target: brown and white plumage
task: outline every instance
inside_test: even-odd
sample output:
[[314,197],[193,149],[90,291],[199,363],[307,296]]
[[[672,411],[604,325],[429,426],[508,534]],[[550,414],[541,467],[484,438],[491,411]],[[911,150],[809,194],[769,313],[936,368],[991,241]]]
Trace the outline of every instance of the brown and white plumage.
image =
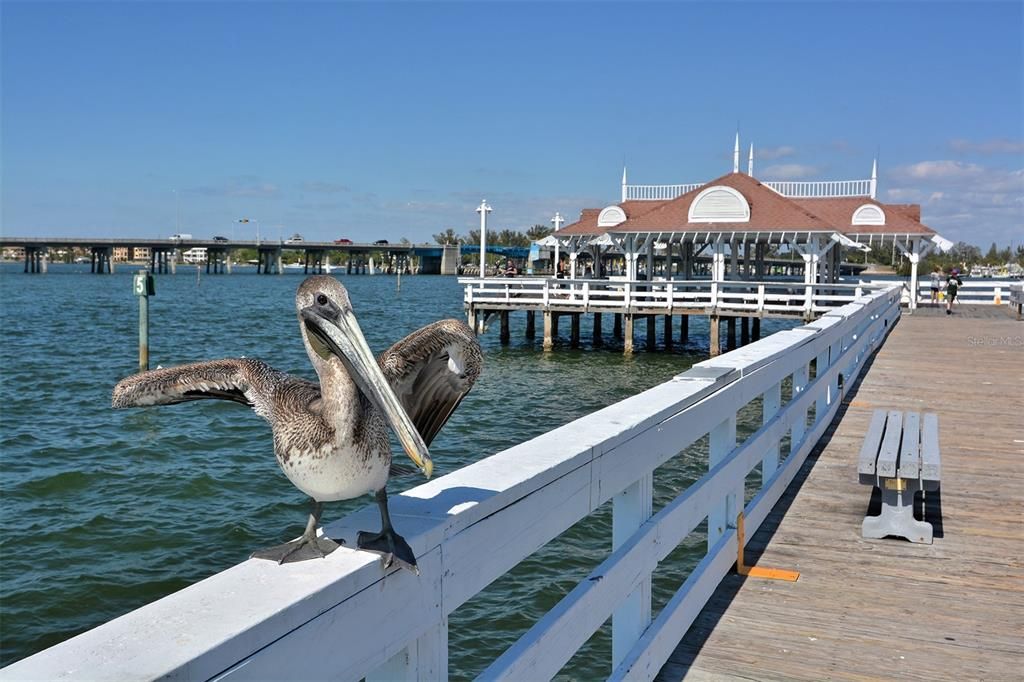
[[[114,387],[112,405],[116,408],[174,404],[206,399],[228,400],[250,406],[272,426],[276,459],[287,477],[316,503],[301,544],[314,546],[313,555],[327,553],[316,546],[315,529],[321,503],[376,492],[386,532],[390,528],[384,491],[392,461],[387,427],[394,429],[409,456],[429,476],[432,465],[426,448],[473,385],[482,368],[482,353],[473,332],[461,321],[445,320],[425,326],[393,345],[374,362],[353,314],[346,290],[336,279],[315,275],[301,284],[296,299],[304,345],[320,380],[319,384],[275,370],[260,360],[248,358],[216,360],[145,372],[124,379]],[[270,548],[287,552],[280,558],[273,552],[263,558],[294,560],[297,547]],[[387,553],[379,547],[366,547],[387,554],[395,553],[393,536]],[[414,568],[415,559],[399,555],[400,560]]]

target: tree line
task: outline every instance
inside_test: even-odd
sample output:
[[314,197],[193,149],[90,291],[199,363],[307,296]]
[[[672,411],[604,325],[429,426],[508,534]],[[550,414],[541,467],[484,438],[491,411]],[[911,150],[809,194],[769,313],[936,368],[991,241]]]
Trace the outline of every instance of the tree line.
[[[488,230],[487,239],[489,243],[494,245],[526,247],[533,242],[544,238],[553,232],[552,228],[539,224],[535,224],[524,232],[512,229]],[[435,242],[441,244],[480,245],[480,229],[471,230],[465,235],[458,235],[452,228],[448,228],[443,232],[432,235]]]

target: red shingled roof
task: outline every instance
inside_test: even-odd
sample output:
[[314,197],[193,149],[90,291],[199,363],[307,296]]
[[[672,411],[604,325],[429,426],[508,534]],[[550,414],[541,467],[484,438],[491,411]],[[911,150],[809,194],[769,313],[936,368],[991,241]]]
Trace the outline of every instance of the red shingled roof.
[[[865,234],[917,234],[932,235],[936,232],[920,222],[920,206],[915,204],[884,204],[868,197],[813,198],[803,198],[790,200],[827,219],[839,231],[844,233]],[[852,225],[852,218],[856,209],[866,204],[872,204],[882,209],[885,214],[885,225]]]
[[[810,198],[787,198],[745,173],[728,173],[672,200],[645,201],[633,200],[616,204],[626,212],[627,220],[612,228],[597,227],[597,219],[602,209],[583,209],[579,220],[558,231],[557,236],[599,235],[607,231],[620,232],[827,232],[837,231],[850,234],[906,234],[933,235],[935,231],[920,222],[920,204],[884,204],[868,197]],[[711,186],[727,186],[739,192],[750,206],[750,222],[729,222],[691,223],[688,219],[691,204],[701,192]],[[886,225],[852,225],[853,212],[865,203],[879,206],[885,213]]]

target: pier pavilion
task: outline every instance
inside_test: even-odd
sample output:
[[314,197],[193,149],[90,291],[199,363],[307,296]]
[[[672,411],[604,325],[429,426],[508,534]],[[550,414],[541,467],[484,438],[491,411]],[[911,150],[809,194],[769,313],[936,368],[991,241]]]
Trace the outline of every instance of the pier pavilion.
[[[614,313],[616,336],[625,320],[624,348],[631,353],[633,318],[646,318],[648,347],[653,343],[657,315],[665,318],[665,345],[671,345],[672,316],[680,316],[680,340],[686,341],[688,315],[709,315],[712,355],[718,355],[718,320],[726,319],[730,346],[734,347],[736,320],[740,320],[744,337],[758,338],[760,318],[800,316],[807,321],[859,295],[858,286],[838,284],[843,254],[885,245],[901,250],[911,262],[910,308],[917,306],[917,268],[921,258],[935,248],[946,250],[953,245],[921,221],[920,205],[886,204],[877,199],[877,162],[866,180],[791,182],[761,181],[754,176],[752,146],[746,174],[739,167],[739,138],[737,134],[732,171],[709,182],[671,185],[630,185],[623,170],[620,202],[601,208],[583,208],[578,220],[562,228],[556,215],[556,232],[542,242],[554,250],[555,269],[569,280],[548,280],[539,288],[526,281],[514,286],[484,279],[467,282],[466,305],[471,324],[483,329],[477,315],[500,314],[503,340],[508,337],[508,312],[527,309],[527,336],[531,336],[535,311],[545,314],[545,349],[551,349],[559,315],[573,315],[572,344],[578,344],[579,314],[593,313],[595,342],[599,339],[602,313]],[[803,286],[780,286],[767,259],[771,248],[800,257]]]

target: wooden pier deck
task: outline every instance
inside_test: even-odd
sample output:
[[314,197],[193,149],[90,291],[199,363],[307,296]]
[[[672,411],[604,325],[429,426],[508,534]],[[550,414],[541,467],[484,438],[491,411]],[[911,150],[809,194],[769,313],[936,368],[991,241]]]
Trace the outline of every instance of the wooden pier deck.
[[[838,418],[809,458],[791,487],[747,547],[748,563],[801,570],[799,582],[789,583],[727,576],[661,671],[658,680],[779,679],[1021,679],[1024,669],[1024,349],[1024,327],[1001,306],[976,314],[960,306],[952,317],[933,310],[904,315],[857,384],[848,391]],[[932,546],[894,539],[864,540],[860,531],[870,495],[868,487],[857,482],[857,455],[873,409],[930,410],[939,415],[942,462],[941,517]]]

